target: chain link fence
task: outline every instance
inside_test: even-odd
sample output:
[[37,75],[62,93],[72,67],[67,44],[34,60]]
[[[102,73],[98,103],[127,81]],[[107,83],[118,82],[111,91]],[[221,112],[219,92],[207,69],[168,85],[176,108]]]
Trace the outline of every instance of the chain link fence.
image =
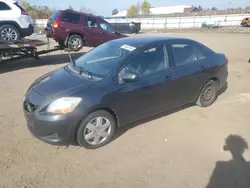
[[[141,23],[141,30],[156,30],[179,29],[184,29],[208,27],[217,27],[236,26],[240,26],[243,19],[247,17],[250,17],[250,14],[228,14],[224,15],[217,15],[197,16],[199,15],[193,16],[189,16],[171,17],[167,16],[163,17],[155,17],[131,18],[119,19],[111,18],[105,20],[109,22],[112,23],[131,23],[129,22]],[[36,19],[32,21],[35,28],[35,33],[40,33],[38,32],[44,33],[44,28],[45,28],[47,24],[47,20],[45,19]]]
[[132,22],[141,23],[141,29],[144,30],[154,30],[175,29],[195,28],[210,27],[215,27],[236,26],[240,26],[242,20],[247,17],[250,17],[250,14],[230,14],[226,15],[219,15],[197,16],[190,16],[172,17],[164,16],[166,17],[134,18],[116,19],[114,18],[110,19],[106,19],[108,22],[113,23],[128,23]]

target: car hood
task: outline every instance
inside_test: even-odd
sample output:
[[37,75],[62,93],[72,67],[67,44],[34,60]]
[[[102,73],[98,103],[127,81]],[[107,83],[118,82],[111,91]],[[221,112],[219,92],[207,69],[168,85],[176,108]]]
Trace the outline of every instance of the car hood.
[[127,35],[120,33],[120,35],[122,38],[129,37]]
[[94,85],[96,81],[89,80],[81,76],[79,76],[65,70],[65,67],[62,68],[48,73],[39,78],[32,84],[30,88],[31,88],[42,95],[49,98],[58,97],[69,96],[75,93],[88,88]]

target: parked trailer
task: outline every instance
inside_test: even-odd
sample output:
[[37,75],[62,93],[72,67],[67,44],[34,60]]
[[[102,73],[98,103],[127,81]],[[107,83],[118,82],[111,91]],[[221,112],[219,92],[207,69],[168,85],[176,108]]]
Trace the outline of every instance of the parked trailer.
[[45,54],[59,50],[63,50],[58,46],[52,49],[49,49],[49,45],[47,50],[37,51],[37,46],[45,45],[50,43],[42,42],[37,42],[30,40],[19,40],[17,41],[0,41],[0,65],[6,62],[14,61],[23,59],[28,58],[35,58],[36,60],[40,60],[39,55]]

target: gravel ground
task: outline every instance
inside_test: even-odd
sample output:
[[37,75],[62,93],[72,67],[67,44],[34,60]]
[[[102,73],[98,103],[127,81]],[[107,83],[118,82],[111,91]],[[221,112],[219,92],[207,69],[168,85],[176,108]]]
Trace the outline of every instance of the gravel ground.
[[[249,188],[250,182],[249,174],[250,170],[249,164],[250,152],[246,150],[243,156],[245,161],[239,158],[243,152],[244,142],[250,143],[250,65],[248,61],[250,57],[250,34],[196,33],[172,33],[168,34],[188,37],[200,41],[217,51],[225,53],[229,59],[229,89],[220,96],[215,104],[208,108],[200,108],[196,106],[178,110],[174,113],[163,114],[146,122],[120,130],[115,140],[106,146],[97,150],[89,150],[75,146],[65,147],[52,146],[35,139],[28,131],[22,110],[22,99],[27,89],[36,78],[51,70],[57,69],[69,62],[68,56],[59,52],[51,53],[46,60],[38,61],[28,59],[0,66],[0,188],[7,188],[54,188],[59,187],[63,188],[88,187],[153,187],[194,188],[209,187],[220,188],[225,187],[229,188],[236,187]],[[229,140],[229,147],[234,154],[233,160],[229,151],[222,150],[226,139],[230,134],[237,135]],[[72,54],[75,59],[89,49],[85,48],[79,53]],[[153,35],[168,35],[162,32]]]

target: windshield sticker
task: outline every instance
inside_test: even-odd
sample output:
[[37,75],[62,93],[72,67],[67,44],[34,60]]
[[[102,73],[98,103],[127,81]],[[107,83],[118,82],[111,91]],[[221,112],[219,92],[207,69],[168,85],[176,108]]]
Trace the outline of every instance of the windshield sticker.
[[121,46],[121,48],[129,51],[132,51],[136,49],[135,47],[128,45],[124,44],[126,45]]

